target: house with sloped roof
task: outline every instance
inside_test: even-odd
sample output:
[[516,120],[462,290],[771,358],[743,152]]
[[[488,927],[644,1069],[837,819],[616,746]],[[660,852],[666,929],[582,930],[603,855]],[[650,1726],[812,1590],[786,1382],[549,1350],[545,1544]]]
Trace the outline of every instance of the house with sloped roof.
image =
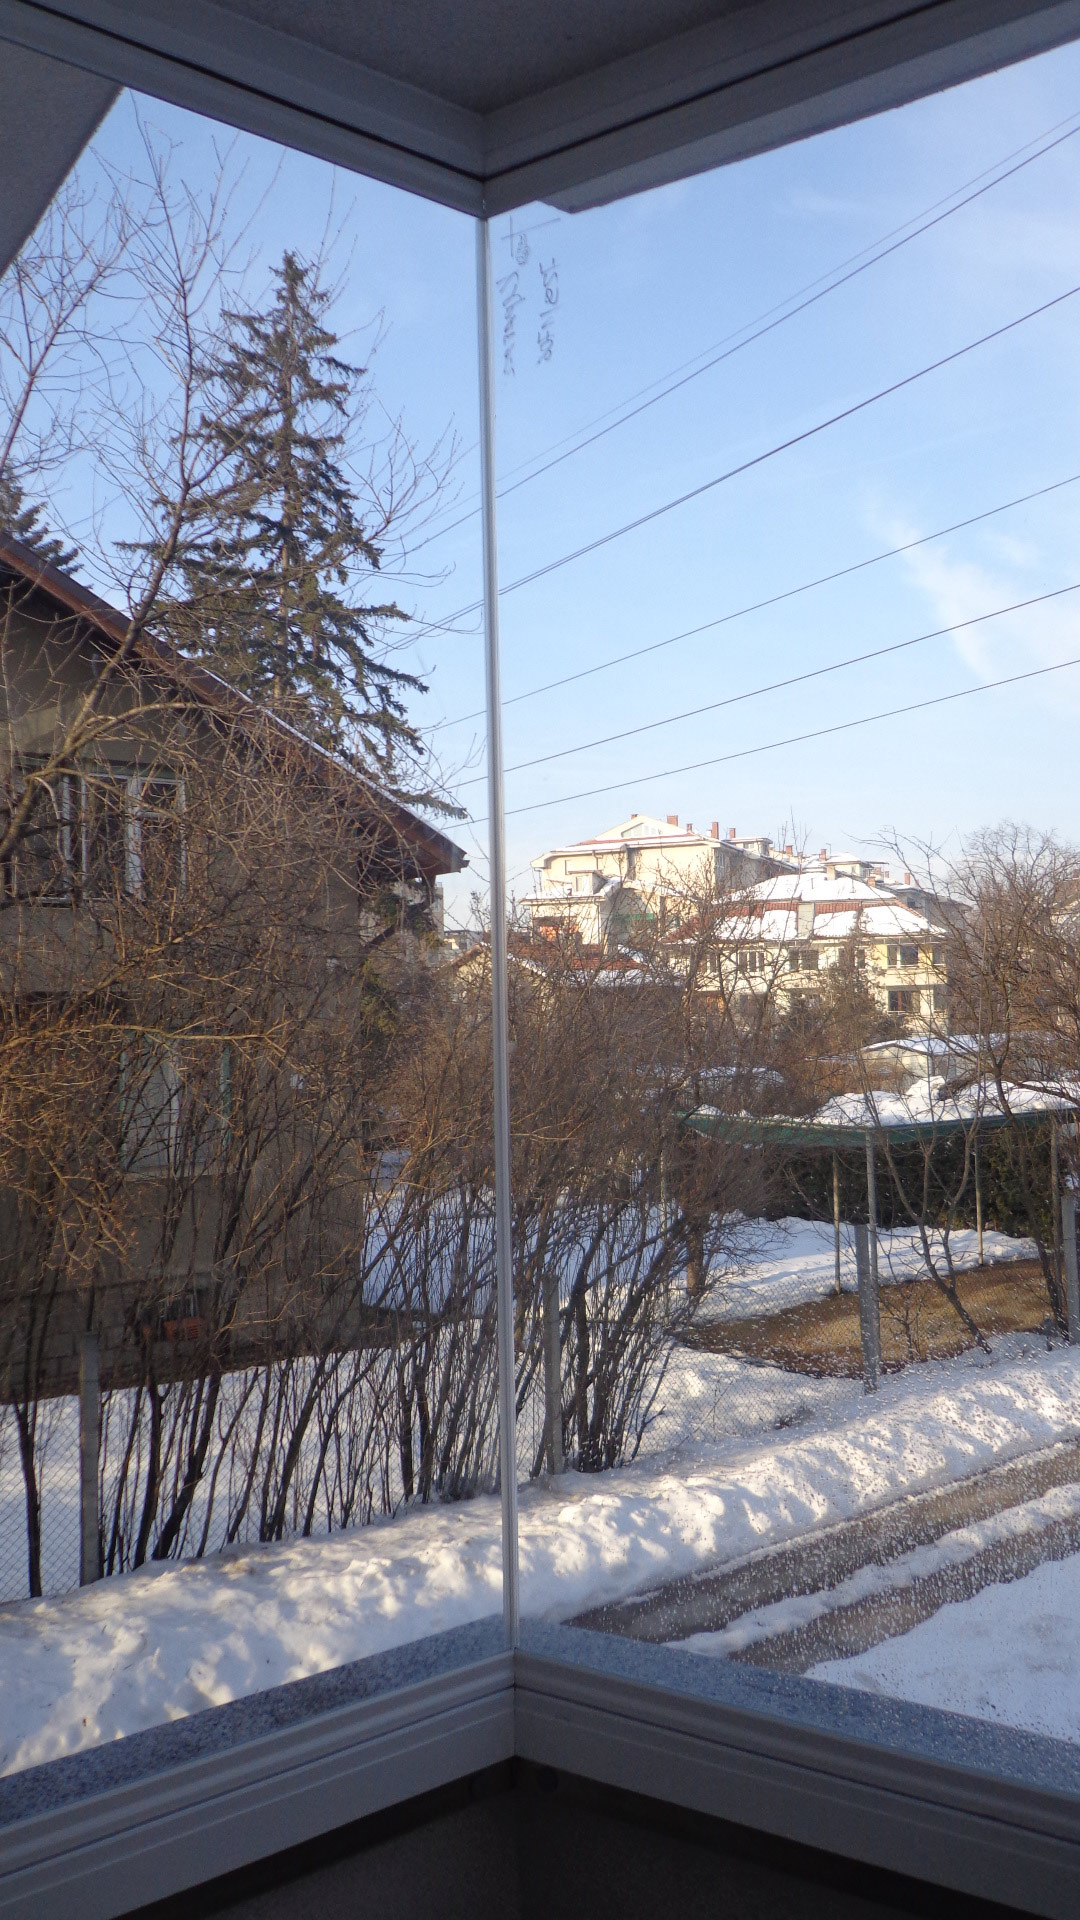
[[[83,1343],[93,1335],[105,1387],[187,1378],[201,1365],[243,1365],[295,1342],[354,1341],[366,1309],[359,1289],[346,1286],[367,1171],[380,1149],[383,1110],[353,1073],[349,1117],[342,1119],[345,1047],[362,1048],[374,956],[424,959],[437,917],[436,880],[466,864],[462,850],[398,798],[18,542],[0,531],[0,1029],[7,1044],[0,1150],[0,1406],[35,1392],[75,1392]],[[81,1267],[69,1255],[78,1222],[89,1251]]]

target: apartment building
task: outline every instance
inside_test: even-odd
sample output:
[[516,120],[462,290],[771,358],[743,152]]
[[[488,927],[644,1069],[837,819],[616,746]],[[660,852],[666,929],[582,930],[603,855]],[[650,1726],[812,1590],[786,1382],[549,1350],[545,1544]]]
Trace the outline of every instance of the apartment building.
[[913,909],[886,883],[885,870],[879,863],[824,856],[757,884],[719,923],[706,977],[716,989],[749,997],[771,995],[780,1009],[789,1012],[821,991],[831,968],[847,965],[859,971],[882,1011],[924,1028],[945,1021],[947,998],[947,932],[940,919]]
[[671,932],[701,903],[735,889],[753,887],[784,870],[785,862],[767,837],[740,839],[733,827],[722,838],[717,820],[705,832],[671,814],[664,819],[633,812],[628,819],[592,838],[551,849],[532,860],[536,892],[528,907],[533,930],[550,935],[569,929],[583,947],[612,952],[643,925]]

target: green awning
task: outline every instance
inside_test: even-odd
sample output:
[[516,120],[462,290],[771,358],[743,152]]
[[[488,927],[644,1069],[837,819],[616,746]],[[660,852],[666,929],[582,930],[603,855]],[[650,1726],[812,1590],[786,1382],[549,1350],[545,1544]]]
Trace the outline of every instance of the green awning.
[[1056,1099],[1053,1104],[1009,1113],[997,1111],[968,1116],[953,1115],[910,1121],[894,1121],[884,1117],[875,1122],[853,1121],[823,1123],[786,1116],[730,1115],[706,1106],[681,1115],[685,1126],[705,1136],[744,1144],[839,1150],[862,1144],[868,1135],[899,1145],[931,1142],[964,1132],[981,1134],[1011,1125],[1027,1128],[1039,1126],[1072,1110]]

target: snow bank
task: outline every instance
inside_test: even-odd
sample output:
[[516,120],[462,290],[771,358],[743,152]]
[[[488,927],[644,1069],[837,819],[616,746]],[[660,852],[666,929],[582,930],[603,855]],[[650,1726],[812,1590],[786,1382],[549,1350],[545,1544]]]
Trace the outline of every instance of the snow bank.
[[[501,1557],[498,1502],[484,1497],[458,1506],[430,1509],[326,1539],[240,1549],[210,1559],[146,1570],[55,1600],[16,1603],[0,1610],[0,1771],[11,1771],[343,1663],[499,1610]],[[638,1468],[522,1489],[520,1524],[523,1607],[531,1614],[557,1618],[843,1520],[905,1494],[969,1475],[988,1465],[1080,1433],[1080,1354],[1019,1344],[1015,1335],[994,1352],[907,1370],[831,1429],[718,1446],[680,1464]]]

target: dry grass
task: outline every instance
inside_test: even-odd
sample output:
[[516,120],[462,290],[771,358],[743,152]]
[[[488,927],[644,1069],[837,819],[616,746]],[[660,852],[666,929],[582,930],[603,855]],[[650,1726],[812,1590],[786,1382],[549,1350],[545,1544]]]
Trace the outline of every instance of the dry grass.
[[[772,1363],[790,1371],[818,1376],[858,1377],[862,1371],[858,1298],[853,1292],[792,1306],[768,1317],[705,1324],[695,1330],[691,1343],[708,1351],[729,1352]],[[942,1288],[926,1275],[908,1282],[881,1287],[881,1358],[885,1370],[897,1370],[914,1361],[955,1356],[973,1344],[970,1333]],[[1039,1330],[1050,1315],[1050,1300],[1038,1261],[1027,1260],[980,1267],[957,1277],[957,1297],[985,1334]]]

